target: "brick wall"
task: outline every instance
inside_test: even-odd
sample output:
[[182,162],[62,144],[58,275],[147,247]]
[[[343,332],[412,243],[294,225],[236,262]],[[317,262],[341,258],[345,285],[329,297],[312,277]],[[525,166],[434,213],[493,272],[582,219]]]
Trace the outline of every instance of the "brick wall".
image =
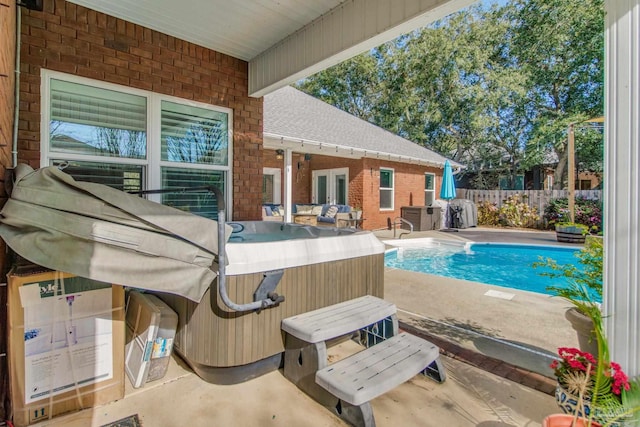
[[[364,196],[363,215],[366,219],[364,228],[371,229],[386,228],[389,220],[393,221],[397,217],[401,217],[401,206],[425,206],[425,195],[424,190],[425,180],[424,176],[427,172],[436,174],[435,185],[437,199],[439,187],[440,188],[443,170],[435,168],[403,163],[385,161],[374,159],[364,159],[362,175],[363,175],[363,192]],[[380,200],[379,193],[380,167],[394,169],[394,211],[380,210],[379,205]]]
[[[16,2],[11,0],[0,0],[0,208],[6,200],[3,179],[7,167],[12,166],[11,153],[14,115],[15,49]],[[8,379],[7,356],[0,356],[0,420],[6,420],[10,414],[9,383]],[[7,320],[6,302],[7,292],[6,286],[0,286],[0,324],[4,326]],[[0,281],[4,282],[6,273],[5,252],[4,242],[0,239]],[[6,354],[7,350],[6,334],[4,330],[0,334],[0,354]]]
[[[14,106],[15,102],[14,91],[15,74],[16,10],[15,1],[4,0],[0,0],[0,179],[4,178],[5,169],[11,166],[12,161],[11,156],[14,115]],[[4,183],[0,181],[0,201],[4,204]]]
[[243,61],[117,18],[112,17],[62,0],[44,1],[44,12],[25,11],[22,23],[19,141],[18,160],[38,168],[40,159],[40,71],[44,68],[233,109],[234,154],[233,173],[234,220],[260,219],[262,179],[262,100],[248,97],[248,64]]

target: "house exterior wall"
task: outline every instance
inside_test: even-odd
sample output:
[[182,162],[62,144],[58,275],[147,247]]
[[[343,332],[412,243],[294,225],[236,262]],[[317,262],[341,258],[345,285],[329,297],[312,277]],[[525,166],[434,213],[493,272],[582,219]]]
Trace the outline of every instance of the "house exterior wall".
[[[395,218],[401,216],[401,207],[406,206],[425,206],[425,173],[435,173],[435,198],[439,199],[439,190],[441,186],[443,169],[411,164],[365,158],[363,162],[363,215],[366,229],[375,229],[386,228],[389,221],[393,222]],[[380,168],[390,168],[394,170],[394,210],[380,210],[380,193],[379,189],[380,179]]]
[[[425,173],[435,173],[435,199],[439,196],[443,170],[419,165],[366,158],[358,159],[343,158],[313,154],[310,161],[303,161],[303,155],[293,152],[292,157],[292,171],[293,175],[292,192],[293,203],[302,204],[311,202],[312,193],[312,172],[318,170],[349,167],[349,187],[348,202],[353,207],[361,207],[363,211],[363,228],[370,230],[386,228],[388,219],[392,221],[397,217],[401,216],[401,206],[425,206]],[[394,169],[394,210],[380,210],[379,172],[381,167]],[[276,153],[272,150],[265,150],[264,166],[282,169],[284,182],[284,161],[276,159]],[[302,168],[297,168],[299,161]],[[281,190],[284,195],[284,184]]]
[[310,169],[308,174],[309,200],[311,200],[312,190],[312,171],[340,168],[349,168],[349,179],[348,198],[349,204],[353,207],[362,205],[363,196],[362,191],[362,183],[360,178],[362,170],[362,161],[359,159],[353,159],[328,156],[323,156],[314,154],[309,163]]
[[[15,82],[16,6],[16,2],[9,0],[0,0],[0,174],[0,179],[5,176],[5,170],[13,165],[11,156],[15,98],[14,94]],[[9,401],[8,396],[9,391],[7,357],[0,356],[0,420],[7,420],[11,411],[7,406]],[[7,286],[0,286],[0,324],[7,325]],[[0,275],[4,278],[6,274],[5,253],[6,253],[4,241],[0,239]],[[0,354],[7,354],[7,335],[4,331],[0,335]],[[0,208],[6,200],[5,196],[4,179],[0,183]]]
[[[15,98],[14,94],[15,74],[15,53],[16,33],[15,29],[16,23],[16,8],[15,1],[5,0],[0,0],[0,171],[2,178],[7,167],[11,167],[12,160],[11,156]],[[4,195],[4,182],[0,182],[0,190]],[[4,199],[0,197],[0,204]]]
[[260,218],[262,169],[262,100],[248,97],[248,66],[246,62],[126,21],[119,19],[61,0],[44,1],[44,12],[24,11],[22,27],[18,161],[40,168],[40,69],[48,69],[228,108],[233,109],[233,220],[256,219]]

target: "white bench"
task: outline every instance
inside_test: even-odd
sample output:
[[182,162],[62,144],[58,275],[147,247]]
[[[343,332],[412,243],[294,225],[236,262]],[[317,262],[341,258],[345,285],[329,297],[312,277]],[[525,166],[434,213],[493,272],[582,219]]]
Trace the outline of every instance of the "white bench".
[[[429,367],[436,375],[432,377],[439,381],[445,381],[445,371],[439,360],[439,349],[427,341],[407,333],[398,334],[398,326],[395,305],[374,296],[364,296],[282,320],[281,329],[286,332],[284,372],[286,377],[309,395],[347,421],[354,425],[375,426],[375,422],[369,401],[403,383]],[[347,335],[387,319],[391,319],[391,333],[392,337],[331,365],[327,361],[326,342],[335,338]]]

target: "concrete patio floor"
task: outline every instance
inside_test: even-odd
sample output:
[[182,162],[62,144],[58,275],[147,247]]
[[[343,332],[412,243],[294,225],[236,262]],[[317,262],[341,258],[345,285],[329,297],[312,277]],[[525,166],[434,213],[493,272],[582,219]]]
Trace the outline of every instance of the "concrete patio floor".
[[[458,426],[497,427],[540,426],[543,417],[559,410],[547,387],[537,385],[536,372],[548,373],[547,358],[558,345],[575,345],[576,338],[563,316],[566,303],[535,294],[518,292],[510,301],[484,295],[491,286],[386,268],[385,275],[385,298],[397,304],[402,325],[416,333],[430,337],[452,357],[443,356],[448,378],[442,385],[419,376],[371,402],[378,426]],[[139,389],[133,389],[127,378],[125,398],[113,403],[35,424],[39,426],[102,426],[137,413],[143,427],[187,425],[192,426],[294,426],[336,426],[345,424],[329,411],[312,400],[285,379],[281,371],[276,371],[242,384],[224,386],[207,383],[195,375],[175,354],[166,377]],[[479,241],[551,242],[550,233],[505,232],[477,229],[469,229],[454,233],[433,232],[415,233],[412,237],[431,237]],[[461,348],[465,354],[460,357],[452,350]],[[377,234],[384,240],[387,236],[382,232]]]

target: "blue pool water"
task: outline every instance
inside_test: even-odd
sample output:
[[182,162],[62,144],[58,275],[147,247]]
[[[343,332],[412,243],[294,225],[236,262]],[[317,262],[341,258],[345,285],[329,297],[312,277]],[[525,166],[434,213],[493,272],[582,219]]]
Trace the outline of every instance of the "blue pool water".
[[566,278],[550,278],[539,274],[549,270],[541,267],[533,268],[532,263],[539,261],[539,256],[552,258],[560,264],[573,264],[579,267],[578,259],[574,255],[578,249],[563,247],[483,243],[475,243],[466,248],[446,245],[431,247],[405,247],[385,254],[385,265],[389,267],[432,274],[539,293],[548,294],[546,287],[550,285],[560,286],[567,285]]

